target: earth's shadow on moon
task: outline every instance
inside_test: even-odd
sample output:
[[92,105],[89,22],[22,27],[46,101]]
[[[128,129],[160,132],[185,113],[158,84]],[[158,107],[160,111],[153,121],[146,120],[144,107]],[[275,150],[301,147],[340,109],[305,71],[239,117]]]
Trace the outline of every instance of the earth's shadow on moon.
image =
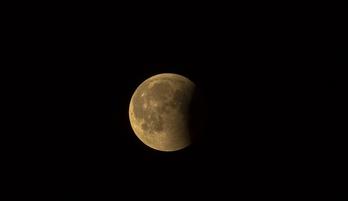
[[196,152],[197,150],[202,148],[202,143],[204,140],[205,136],[206,126],[208,122],[207,117],[207,110],[203,92],[200,88],[196,86],[196,88],[194,91],[190,105],[189,116],[189,128],[190,132],[191,144],[188,148],[188,151],[192,151]]

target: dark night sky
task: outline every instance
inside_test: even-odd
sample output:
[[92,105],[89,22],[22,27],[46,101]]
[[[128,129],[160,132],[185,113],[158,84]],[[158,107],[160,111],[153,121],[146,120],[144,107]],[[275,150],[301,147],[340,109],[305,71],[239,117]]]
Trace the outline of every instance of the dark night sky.
[[[282,196],[303,191],[307,186],[337,177],[336,172],[343,164],[340,158],[344,150],[338,130],[340,105],[343,80],[336,68],[343,66],[343,51],[335,46],[336,41],[322,41],[316,30],[323,28],[311,21],[310,26],[302,20],[244,15],[238,13],[231,22],[224,16],[218,19],[193,17],[189,19],[168,19],[155,23],[151,17],[144,19],[110,20],[83,20],[78,16],[68,20],[52,19],[37,25],[30,24],[26,30],[32,30],[33,35],[27,37],[38,39],[22,41],[28,49],[23,50],[28,55],[24,62],[32,64],[33,68],[23,70],[23,77],[31,74],[30,84],[21,87],[26,91],[23,98],[30,99],[25,104],[30,110],[22,116],[31,120],[24,127],[30,130],[32,134],[21,137],[22,149],[18,150],[22,166],[28,167],[23,174],[43,187],[49,198],[64,200],[75,198],[96,200],[119,199],[123,196],[133,197],[143,191],[145,198],[162,198],[156,196],[158,191],[172,198],[183,199],[183,194],[196,198],[203,195],[219,200],[220,196],[233,198],[275,195],[275,191]],[[165,72],[178,73],[193,80],[198,88],[200,105],[197,113],[200,118],[200,136],[196,143],[184,150],[173,153],[162,153],[146,147],[135,137],[128,120],[128,107],[131,96],[138,85],[150,76]]]
[[[219,179],[228,182],[239,192],[249,189],[280,188],[277,184],[296,185],[321,180],[317,176],[322,171],[321,167],[331,161],[340,164],[332,155],[344,148],[332,144],[342,136],[332,137],[334,129],[331,124],[335,118],[333,114],[338,107],[335,103],[339,93],[335,89],[338,82],[328,75],[324,68],[304,70],[305,66],[311,65],[311,59],[305,59],[294,49],[279,53],[280,50],[259,50],[267,53],[254,52],[250,48],[240,52],[244,43],[231,45],[229,52],[213,45],[204,49],[196,48],[185,50],[184,46],[172,44],[168,49],[151,42],[134,54],[130,51],[125,58],[120,59],[116,53],[100,54],[97,59],[64,69],[57,68],[58,74],[53,75],[55,86],[49,89],[55,91],[49,99],[53,99],[53,111],[46,111],[56,113],[46,126],[48,130],[44,147],[49,149],[43,156],[53,163],[51,169],[59,174],[47,174],[58,180],[64,191],[67,189],[82,196],[91,194],[98,197],[101,191],[105,196],[118,197],[124,189],[155,188],[168,193],[172,191],[164,186],[172,186],[172,182],[183,182],[182,186],[176,188],[181,192],[191,191],[192,186],[198,185],[197,192],[193,190],[193,194],[209,190],[213,185],[224,186]],[[199,113],[201,124],[200,141],[185,150],[175,153],[164,154],[150,149],[142,144],[132,132],[128,119],[128,105],[133,91],[143,80],[155,74],[164,72],[178,73],[188,77],[195,82],[200,93],[201,102]],[[313,60],[327,59],[311,55]],[[208,179],[213,180],[206,183],[202,180]]]

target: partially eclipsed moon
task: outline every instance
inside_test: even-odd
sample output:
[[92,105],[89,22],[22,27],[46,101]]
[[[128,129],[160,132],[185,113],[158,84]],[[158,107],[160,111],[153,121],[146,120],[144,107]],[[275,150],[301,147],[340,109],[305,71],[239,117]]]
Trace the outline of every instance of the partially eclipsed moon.
[[131,99],[129,109],[129,115],[131,126],[138,138],[146,145],[154,149],[162,151],[174,151],[182,149],[186,147],[191,143],[189,127],[189,109],[195,86],[193,82],[181,75],[169,73],[164,73],[153,76],[141,83],[135,91]]

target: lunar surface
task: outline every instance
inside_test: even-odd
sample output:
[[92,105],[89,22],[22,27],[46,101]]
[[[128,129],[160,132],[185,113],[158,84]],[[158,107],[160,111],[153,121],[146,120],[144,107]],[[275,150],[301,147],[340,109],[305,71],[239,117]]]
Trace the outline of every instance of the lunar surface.
[[137,137],[146,145],[154,149],[161,151],[176,151],[186,147],[191,144],[189,124],[189,110],[195,86],[194,83],[185,77],[177,74],[168,73],[164,73],[153,76],[141,83],[135,91],[131,99],[129,109],[129,117],[131,126]]

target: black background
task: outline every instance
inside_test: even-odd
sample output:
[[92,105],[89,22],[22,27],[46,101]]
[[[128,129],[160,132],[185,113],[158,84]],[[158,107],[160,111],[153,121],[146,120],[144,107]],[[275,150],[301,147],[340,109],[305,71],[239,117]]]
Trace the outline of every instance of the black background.
[[[25,81],[20,86],[21,98],[17,100],[17,105],[21,106],[18,116],[26,121],[19,128],[25,131],[15,135],[17,148],[12,151],[17,153],[15,169],[25,180],[24,185],[30,193],[43,196],[49,200],[114,200],[139,196],[143,199],[180,199],[204,197],[210,199],[264,197],[284,198],[302,193],[321,194],[318,189],[327,189],[330,182],[335,190],[345,189],[336,181],[342,179],[344,145],[339,127],[343,120],[339,119],[343,95],[343,78],[338,69],[344,66],[344,51],[339,42],[323,31],[339,32],[324,18],[309,16],[295,18],[291,12],[283,14],[283,10],[272,12],[263,12],[256,8],[225,10],[188,9],[180,12],[170,6],[155,11],[134,9],[128,12],[113,11],[74,9],[70,11],[58,12],[47,9],[44,14],[31,13],[32,18],[20,18],[19,30],[13,32],[16,43],[13,48],[25,55],[14,60],[27,68],[15,70],[19,79]],[[199,136],[196,142],[186,149],[172,153],[163,153],[148,148],[138,140],[131,129],[128,118],[128,108],[131,95],[139,84],[152,75],[171,72],[181,74],[192,80],[197,86],[199,102],[197,109]]]

